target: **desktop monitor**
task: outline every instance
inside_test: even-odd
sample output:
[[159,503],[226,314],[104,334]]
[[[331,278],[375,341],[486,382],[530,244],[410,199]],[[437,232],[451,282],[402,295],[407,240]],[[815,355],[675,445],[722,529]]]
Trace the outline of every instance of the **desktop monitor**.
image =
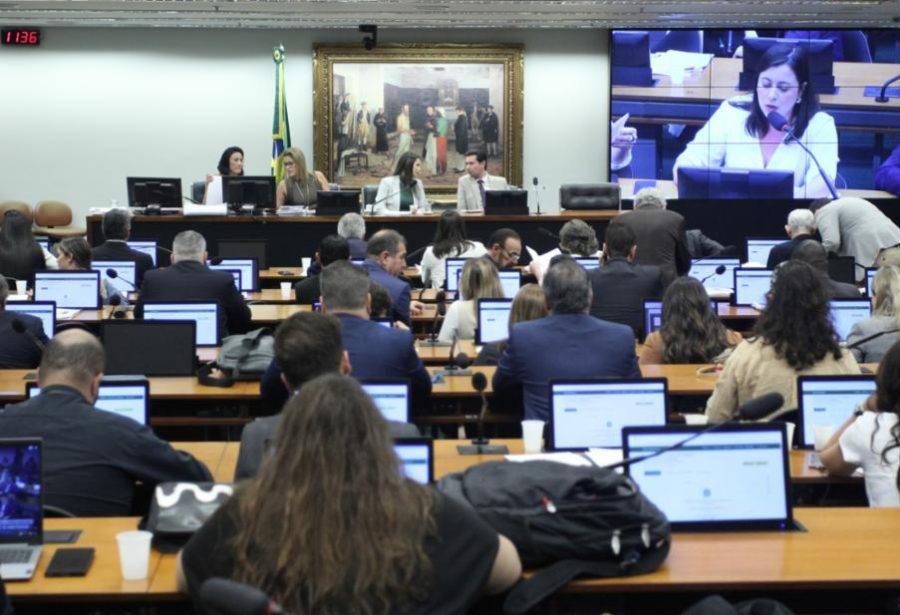
[[854,325],[859,322],[871,318],[872,306],[870,299],[834,299],[829,302],[831,318],[839,340],[842,342],[846,341]]
[[399,438],[394,440],[394,450],[401,464],[402,471],[405,477],[421,484],[429,484],[434,482],[434,460],[433,443],[430,438]]
[[848,376],[801,376],[797,379],[798,397],[798,418],[799,444],[801,448],[812,449],[815,444],[815,432],[817,427],[830,427],[835,431],[844,423],[854,410],[876,390],[875,375],[850,375]]
[[241,273],[241,280],[239,289],[243,292],[255,292],[259,290],[259,273],[257,260],[254,258],[217,258],[215,264],[210,260],[208,265],[211,270],[239,270]]
[[[149,425],[149,382],[145,379],[125,379],[117,377],[105,378],[100,383],[98,397],[94,405],[97,408],[135,421],[142,425]],[[29,399],[40,394],[40,386],[34,383],[28,383],[26,387],[26,395]]]
[[8,302],[4,308],[8,312],[27,314],[39,318],[42,323],[44,333],[48,339],[55,335],[56,312],[56,305],[54,301],[36,301],[34,302]]
[[874,278],[877,273],[878,269],[876,268],[866,268],[866,286],[867,296],[872,299],[874,299],[874,291],[873,286]]
[[218,249],[217,254],[220,258],[227,259],[231,259],[256,258],[259,270],[263,270],[267,268],[267,245],[266,241],[239,239],[241,240],[232,240],[220,239],[218,242]]
[[[657,453],[661,454],[626,467],[626,471],[648,499],[661,509],[675,529],[732,530],[787,530],[793,527],[786,432],[782,423],[722,425],[714,431],[704,433],[706,426],[625,427],[623,431],[623,454],[626,459]],[[659,453],[663,449],[680,443],[679,448]]]
[[34,301],[55,301],[57,308],[80,309],[98,309],[100,305],[100,274],[96,271],[36,271],[34,283]]
[[755,169],[700,167],[678,167],[678,199],[720,199],[789,200],[794,198],[794,171]]
[[256,208],[265,209],[273,209],[275,205],[275,182],[273,176],[245,176],[222,176],[223,200],[231,206],[239,206],[250,205]]
[[341,216],[347,213],[360,213],[360,190],[338,190],[334,191],[317,191],[316,215],[329,216]]
[[[650,334],[661,329],[663,312],[663,302],[660,300],[652,300],[646,299],[643,302],[644,318],[644,333],[645,337]],[[718,314],[718,303],[714,300],[710,300],[710,308],[714,314]]]
[[196,323],[196,346],[218,346],[221,339],[220,330],[219,307],[218,303],[198,302],[149,302],[143,304],[143,320],[163,320],[167,321],[180,320],[189,320]]
[[776,246],[788,240],[785,238],[747,238],[746,243],[746,258],[745,262],[756,263],[767,265],[770,251]]
[[506,298],[514,299],[521,285],[521,272],[517,269],[503,269],[498,272],[501,285],[505,299]]
[[174,207],[181,207],[183,202],[181,180],[180,178],[162,178],[128,177],[126,181],[129,207],[141,208],[149,206]]
[[101,335],[106,357],[106,373],[113,375],[177,376],[194,376],[196,368],[196,323],[192,321],[106,320],[102,322]]
[[504,340],[509,337],[509,319],[513,299],[503,298],[479,298],[477,302],[477,325],[475,343],[479,345]]
[[742,268],[734,268],[734,304],[746,306],[763,306],[767,304],[767,295],[770,289],[773,271],[764,269]]
[[236,290],[241,291],[242,275],[241,270],[237,269],[226,269],[216,269],[222,271],[226,271],[232,274],[233,279]]
[[830,40],[818,40],[757,37],[759,38],[745,38],[743,42],[743,69],[739,76],[738,89],[751,92],[756,88],[759,73],[758,68],[761,58],[774,44],[801,45],[806,48],[810,85],[817,94],[832,94],[836,93],[835,81],[833,73],[834,53],[834,43]]
[[[688,275],[702,282],[708,292],[715,290],[734,290],[734,282],[733,271],[740,266],[740,259],[734,258],[711,258],[693,259]],[[720,266],[725,268],[721,274],[717,273],[717,270]]]
[[364,391],[370,396],[385,420],[405,423],[409,422],[411,405],[410,396],[410,385],[408,380],[385,380],[363,379],[360,383]]
[[828,277],[838,282],[856,285],[856,262],[853,256],[838,256],[831,253],[827,261],[827,267]]
[[654,379],[567,380],[550,381],[550,447],[554,450],[586,450],[592,448],[620,448],[622,444],[622,428],[626,426],[663,426],[666,422],[667,381],[663,378]]
[[653,79],[650,58],[649,32],[645,31],[614,31],[612,37],[611,83],[615,86],[631,86],[648,87],[653,85]]
[[528,198],[528,191],[517,189],[510,189],[506,190],[487,190],[485,193],[485,204],[484,211],[485,215],[528,215],[529,211],[527,202]]
[[462,270],[465,264],[470,259],[466,258],[445,258],[445,290],[449,292],[457,292],[459,289],[459,284],[461,277]]
[[[91,262],[91,269],[100,273],[101,279],[106,280],[121,294],[127,295],[138,290],[136,283],[136,263],[133,261],[110,261],[96,260]],[[107,272],[110,269],[116,272],[116,277],[110,277]]]
[[582,268],[588,271],[599,268],[600,264],[599,258],[595,257],[578,257],[574,259]]
[[150,256],[153,262],[154,267],[157,266],[157,241],[135,240],[129,240],[127,243],[128,247],[134,250],[141,252]]

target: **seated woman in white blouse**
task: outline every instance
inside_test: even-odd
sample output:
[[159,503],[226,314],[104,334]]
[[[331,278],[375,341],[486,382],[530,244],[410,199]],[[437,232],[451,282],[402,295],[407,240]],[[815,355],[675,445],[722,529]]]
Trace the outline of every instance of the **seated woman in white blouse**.
[[430,212],[430,205],[425,196],[423,182],[416,177],[421,171],[421,159],[413,153],[407,152],[401,156],[397,163],[394,174],[380,180],[375,200],[374,215],[386,215],[423,212]]
[[860,408],[853,412],[845,422],[831,437],[819,454],[822,463],[831,475],[851,475],[859,466],[863,468],[867,495],[870,507],[900,507],[900,423],[900,342],[892,346],[879,365],[876,391]]
[[[737,169],[762,169],[794,172],[794,198],[814,198],[831,196],[830,190],[811,157],[796,142],[786,143],[788,130],[814,153],[832,186],[837,173],[838,155],[838,138],[833,118],[819,109],[817,96],[810,86],[806,52],[801,45],[775,44],[760,58],[757,86],[752,96],[740,96],[723,102],[705,125],[677,158],[673,168],[673,178],[677,183],[679,167],[725,167]],[[788,123],[779,131],[766,119],[773,111],[786,119]]]
[[446,210],[442,214],[438,222],[433,244],[425,249],[421,263],[421,275],[423,284],[432,288],[443,288],[445,280],[446,271],[445,262],[447,258],[471,258],[483,256],[488,252],[482,243],[467,239],[463,217],[455,210]]
[[474,340],[477,323],[476,310],[476,300],[482,298],[503,298],[504,294],[496,267],[489,258],[482,257],[468,260],[463,268],[459,285],[460,299],[452,303],[448,308],[438,336],[439,341],[452,342],[454,338],[458,340]]

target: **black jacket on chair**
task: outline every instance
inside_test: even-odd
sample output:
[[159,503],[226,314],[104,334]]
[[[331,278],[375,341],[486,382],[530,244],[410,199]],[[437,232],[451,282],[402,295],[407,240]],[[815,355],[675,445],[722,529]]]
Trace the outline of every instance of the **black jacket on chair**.
[[643,306],[643,299],[659,299],[662,295],[663,290],[661,270],[657,267],[635,265],[623,258],[613,258],[602,266],[587,273],[592,286],[593,296],[590,313],[597,318],[630,326],[640,340],[643,336],[644,323]]
[[125,241],[117,240],[107,240],[102,244],[93,248],[91,254],[91,259],[98,261],[121,261],[134,262],[136,265],[136,279],[135,283],[138,288],[141,286],[145,273],[154,268],[153,260],[149,255],[133,249],[129,247]]

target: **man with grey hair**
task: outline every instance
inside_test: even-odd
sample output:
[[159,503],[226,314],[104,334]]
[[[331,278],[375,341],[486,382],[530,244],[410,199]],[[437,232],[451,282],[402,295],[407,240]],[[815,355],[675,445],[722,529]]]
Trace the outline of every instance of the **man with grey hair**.
[[69,329],[58,334],[46,347],[38,372],[39,395],[23,403],[8,406],[0,412],[0,432],[6,437],[43,438],[44,502],[78,516],[125,516],[138,513],[133,508],[136,481],[151,491],[157,483],[169,481],[207,481],[212,479],[206,467],[187,453],[175,451],[170,444],[156,437],[150,428],[132,419],[95,408],[105,363],[103,348],[94,336],[82,329]]
[[635,353],[635,338],[631,327],[598,319],[589,315],[592,293],[587,272],[572,258],[563,256],[554,260],[544,277],[543,288],[551,314],[545,318],[515,324],[511,329],[508,344],[493,378],[494,399],[513,398],[521,387],[524,400],[525,419],[549,420],[549,381],[557,379],[641,378]]
[[791,259],[806,262],[820,273],[832,299],[861,299],[860,291],[855,285],[834,280],[829,276],[828,265],[828,255],[822,244],[813,239],[806,239],[797,244],[791,254]]
[[766,265],[767,269],[773,270],[783,262],[789,260],[795,247],[803,241],[814,239],[816,231],[815,218],[813,212],[808,209],[793,209],[789,214],[784,229],[790,239],[773,247],[770,251]]
[[[38,317],[19,312],[14,312],[6,310],[6,304],[9,294],[9,285],[6,278],[0,274],[0,369],[33,369],[39,364],[41,356],[41,349],[38,344],[46,344],[48,340],[43,328],[42,322]],[[21,321],[22,331],[16,331],[12,322]]]
[[597,258],[599,264],[599,242],[593,227],[578,218],[567,221],[562,227],[559,234],[559,247],[540,255],[531,262],[530,270],[540,283],[553,258],[562,254],[580,258]]
[[346,239],[350,249],[350,257],[354,259],[366,259],[365,223],[364,219],[360,214],[351,212],[345,214],[339,219],[337,227],[337,234]]
[[411,301],[411,291],[410,284],[404,280],[399,278],[406,266],[407,246],[405,238],[395,230],[389,229],[382,229],[372,235],[367,244],[367,253],[366,260],[362,265],[372,280],[386,289],[391,296],[394,319],[402,322],[408,326],[411,324],[411,314],[416,314],[422,312],[423,306],[419,301]]
[[128,210],[121,208],[112,208],[104,214],[102,222],[102,230],[105,239],[104,243],[92,249],[91,259],[95,261],[119,261],[134,262],[136,266],[135,277],[135,284],[139,287],[142,283],[145,273],[155,267],[154,259],[149,255],[131,248],[127,243],[131,233],[131,214]]
[[218,303],[220,312],[220,330],[225,334],[245,333],[251,328],[251,312],[235,284],[231,272],[211,270],[206,263],[208,258],[205,239],[197,232],[189,230],[177,234],[173,242],[172,266],[151,271],[146,274],[135,309],[135,317],[142,318],[144,302],[173,302],[200,301]]
[[675,278],[688,272],[691,264],[686,237],[684,218],[679,214],[666,209],[666,199],[657,189],[645,188],[634,196],[635,210],[620,215],[617,220],[631,228],[637,239],[637,252],[636,265],[654,265],[660,267],[663,275],[663,283],[666,287]]

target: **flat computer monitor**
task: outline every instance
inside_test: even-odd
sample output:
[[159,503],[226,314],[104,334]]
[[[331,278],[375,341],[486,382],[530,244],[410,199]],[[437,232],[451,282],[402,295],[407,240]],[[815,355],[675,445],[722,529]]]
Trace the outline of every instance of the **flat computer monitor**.
[[251,206],[262,209],[271,209],[275,207],[275,182],[273,176],[245,176],[222,176],[223,201],[232,206]]
[[157,241],[137,240],[129,240],[127,243],[128,247],[134,250],[141,252],[150,256],[153,262],[154,268],[157,264]]
[[113,375],[178,376],[194,376],[196,369],[196,323],[192,321],[178,321],[106,320],[102,322],[101,335],[106,357],[106,373]]
[[409,423],[411,406],[410,395],[410,385],[408,380],[386,380],[364,379],[360,383],[364,391],[370,396],[386,421]]
[[[734,290],[734,282],[733,271],[740,266],[740,259],[734,258],[725,258],[709,257],[711,258],[693,259],[688,275],[702,282],[708,292],[715,290]],[[723,267],[722,273],[717,273],[718,267]]]
[[457,292],[459,288],[459,283],[461,276],[462,270],[465,264],[470,259],[466,258],[445,258],[445,290],[449,292]]
[[129,206],[141,208],[149,206],[174,207],[181,207],[183,202],[181,180],[180,178],[127,177],[126,181]]
[[478,345],[505,340],[509,337],[509,318],[513,299],[504,298],[479,298],[477,302],[477,316],[476,341]]
[[216,269],[222,271],[226,271],[232,274],[233,279],[236,290],[241,291],[242,276],[242,272],[238,269]]
[[580,266],[589,271],[600,267],[600,263],[599,258],[593,257],[578,257],[574,259]]
[[485,204],[484,211],[485,215],[528,215],[529,211],[527,201],[528,194],[526,190],[512,189],[506,190],[487,190],[485,193]]
[[856,262],[854,256],[841,256],[830,254],[827,263],[827,267],[828,277],[838,282],[856,285]]
[[866,289],[868,297],[874,299],[874,293],[873,286],[874,278],[877,273],[878,269],[876,268],[866,268]]
[[765,266],[768,262],[769,254],[774,247],[788,240],[784,238],[747,238],[746,243],[746,262],[759,263]]
[[872,306],[870,299],[834,299],[829,302],[831,316],[835,331],[840,341],[846,341],[854,325],[859,322],[871,318]]
[[38,318],[41,320],[44,333],[47,338],[52,338],[55,334],[56,312],[56,305],[54,301],[37,301],[33,302],[8,302],[5,308],[7,312],[27,314]]
[[759,72],[758,68],[761,58],[771,46],[776,44],[801,45],[806,48],[810,87],[818,94],[834,94],[836,90],[833,69],[834,58],[833,41],[829,40],[822,40],[775,38],[762,37],[752,38],[746,37],[743,42],[743,68],[739,76],[738,89],[745,91],[752,91],[756,89]]
[[640,425],[661,426],[666,424],[667,381],[663,379],[611,379],[607,380],[550,381],[550,445],[553,450],[586,450],[592,448],[620,448],[622,444],[622,427]]
[[217,254],[220,258],[229,259],[256,258],[259,270],[263,270],[267,268],[267,243],[264,241],[244,239],[236,240],[230,240],[222,239],[218,241],[218,249]]
[[846,421],[848,416],[876,390],[875,375],[851,375],[847,376],[798,376],[798,408],[799,446],[810,450],[815,444],[815,432],[817,427],[831,427],[835,432]]
[[148,302],[143,304],[143,320],[163,320],[167,321],[180,320],[188,320],[196,323],[196,346],[218,346],[221,339],[219,323],[219,307],[218,303],[200,302]]
[[789,200],[794,198],[794,176],[793,171],[704,167],[679,167],[677,171],[678,177],[678,199],[720,199]]
[[239,270],[241,273],[240,290],[243,292],[255,292],[259,290],[259,272],[257,260],[254,258],[220,258],[216,259],[215,265],[211,260],[208,264],[209,268],[215,270]]
[[[652,300],[646,299],[643,301],[644,319],[644,333],[645,337],[650,334],[662,328],[663,302],[660,300]],[[710,308],[714,314],[718,314],[718,303],[714,300],[710,300]]]
[[394,440],[394,450],[401,463],[403,473],[405,477],[421,484],[429,484],[434,482],[434,460],[433,443],[430,438],[400,438]]
[[334,191],[317,191],[316,215],[329,216],[341,216],[347,213],[360,213],[361,208],[360,201],[360,190],[338,190]]
[[722,425],[715,431],[700,434],[706,426],[626,427],[623,431],[623,454],[626,459],[648,455],[682,442],[680,447],[626,467],[626,471],[647,498],[660,508],[675,529],[732,530],[787,530],[793,527],[785,425],[779,423],[757,424]]
[[734,268],[734,304],[746,306],[764,306],[767,302],[767,295],[771,287],[772,271],[764,269],[744,268]]
[[[102,380],[99,387],[98,396],[94,406],[99,409],[133,420],[142,425],[149,425],[149,382],[145,379],[123,379],[116,377]],[[26,394],[29,399],[40,394],[40,387],[34,383],[28,383],[26,387]]]
[[612,42],[611,79],[612,85],[647,87],[653,86],[652,69],[650,59],[649,33],[645,31],[620,31],[613,31]]
[[498,272],[501,285],[505,297],[510,299],[514,298],[521,286],[521,281],[522,277],[520,271],[516,269],[503,269]]
[[[109,261],[97,260],[91,262],[91,269],[100,273],[101,279],[106,280],[121,294],[127,295],[138,290],[136,283],[136,263],[133,261]],[[116,272],[116,276],[111,278],[108,274],[108,270],[112,270]]]
[[55,301],[57,308],[78,309],[98,309],[100,305],[100,274],[96,271],[35,271],[34,296],[35,301]]

